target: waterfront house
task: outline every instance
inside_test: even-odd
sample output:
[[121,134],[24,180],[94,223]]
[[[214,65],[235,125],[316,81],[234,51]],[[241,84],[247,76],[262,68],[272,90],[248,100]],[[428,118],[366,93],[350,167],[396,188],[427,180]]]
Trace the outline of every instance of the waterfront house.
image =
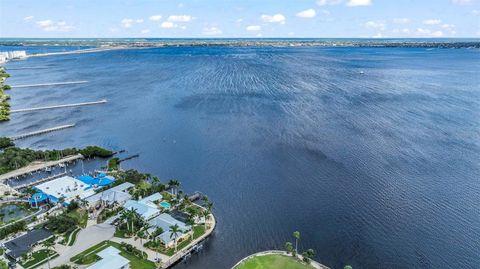
[[161,228],[163,231],[163,233],[157,236],[161,243],[164,244],[166,248],[174,247],[174,238],[170,231],[170,227],[176,224],[179,228],[181,232],[177,237],[177,242],[187,239],[192,233],[191,227],[180,221],[174,218],[170,214],[164,213],[152,219],[148,222],[151,227],[149,230],[150,233],[153,233],[157,228]]
[[87,203],[89,207],[94,207],[100,204],[107,205],[111,205],[114,203],[121,205],[126,204],[124,203],[133,197],[127,191],[134,186],[132,183],[126,182],[119,185],[106,190],[95,194],[84,199]]

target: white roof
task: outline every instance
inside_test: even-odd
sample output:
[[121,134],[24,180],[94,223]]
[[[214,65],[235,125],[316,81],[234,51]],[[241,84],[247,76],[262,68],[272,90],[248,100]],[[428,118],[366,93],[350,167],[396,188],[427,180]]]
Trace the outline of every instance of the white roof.
[[162,241],[162,242],[166,244],[173,240],[174,239],[170,231],[170,226],[178,225],[181,232],[177,235],[180,236],[189,231],[191,228],[184,223],[178,220],[177,220],[170,215],[166,213],[164,213],[154,218],[148,222],[151,226],[150,230],[148,231],[153,231],[157,228],[161,228],[164,232],[157,237]]
[[138,202],[154,208],[157,208],[157,206],[154,202],[154,201],[158,201],[163,199],[163,196],[159,193],[155,193],[153,194],[138,201]]
[[86,197],[90,196],[95,193],[94,189],[89,185],[79,180],[69,176],[65,176],[46,182],[34,187],[37,189],[48,195],[52,196],[58,199],[64,197],[65,201],[69,201],[76,198],[78,196],[82,199]]
[[126,182],[111,188],[99,193],[93,194],[95,195],[90,196],[85,199],[88,203],[95,203],[101,200],[105,201],[109,203],[117,202],[121,203],[131,199],[131,195],[125,192],[127,189],[134,186],[132,183]]
[[133,200],[128,200],[124,205],[123,207],[129,210],[133,209],[145,219],[149,219],[156,215],[161,211],[158,209],[137,201]]
[[89,269],[119,269],[124,267],[129,264],[129,260],[119,255],[121,251],[114,247],[110,246],[96,254],[100,257],[101,257],[101,260],[90,266],[86,268]]

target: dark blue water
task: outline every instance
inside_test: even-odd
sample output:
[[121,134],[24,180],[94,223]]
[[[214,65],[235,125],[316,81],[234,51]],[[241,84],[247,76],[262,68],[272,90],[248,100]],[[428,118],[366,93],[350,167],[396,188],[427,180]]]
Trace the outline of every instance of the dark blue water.
[[10,135],[68,123],[77,123],[75,128],[22,140],[19,145],[40,148],[82,146],[94,144],[141,154],[139,158],[125,163],[124,168],[135,168],[157,174],[164,180],[178,178],[186,191],[204,191],[214,200],[218,227],[202,253],[177,268],[228,268],[246,255],[266,249],[281,248],[295,230],[301,231],[300,249],[313,248],[318,252],[317,260],[336,269],[350,263],[355,268],[476,268],[480,263],[480,56],[479,50],[435,50],[395,48],[194,48],[185,47],[118,51],[33,58],[7,64],[10,68],[44,66],[49,68],[11,71],[10,85],[81,80],[89,80],[88,84],[53,87],[15,89],[10,92],[12,108],[19,108],[107,99],[107,105],[19,114],[13,114],[10,122],[0,124],[0,135]]

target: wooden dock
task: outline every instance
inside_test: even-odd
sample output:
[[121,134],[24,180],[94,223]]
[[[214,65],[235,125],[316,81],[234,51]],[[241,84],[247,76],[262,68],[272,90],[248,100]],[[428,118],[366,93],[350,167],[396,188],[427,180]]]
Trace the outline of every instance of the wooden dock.
[[69,125],[64,125],[50,128],[39,130],[31,132],[13,136],[10,137],[11,140],[17,140],[22,139],[33,136],[51,132],[65,129],[70,128],[75,126],[75,124],[67,124]]
[[88,81],[71,81],[67,82],[61,82],[43,83],[34,84],[18,85],[13,85],[10,87],[15,88],[26,88],[35,87],[54,86],[70,85],[77,84],[81,84],[88,83]]
[[4,181],[9,179],[13,179],[38,171],[42,170],[46,168],[58,165],[62,163],[67,163],[75,161],[75,160],[85,158],[80,154],[76,154],[78,155],[74,155],[66,157],[56,161],[40,162],[35,162],[25,167],[20,168],[16,170],[0,175],[0,182],[4,182]]
[[67,175],[67,173],[65,172],[61,172],[63,173],[58,174],[48,177],[37,180],[33,182],[28,183],[15,186],[12,186],[13,189],[17,190],[31,186],[37,185],[54,179],[57,178]]
[[44,110],[60,108],[67,108],[72,107],[87,106],[101,104],[107,103],[107,100],[101,100],[99,101],[87,102],[70,104],[58,105],[47,106],[41,107],[32,108],[16,109],[10,111],[10,113],[14,113],[27,112]]

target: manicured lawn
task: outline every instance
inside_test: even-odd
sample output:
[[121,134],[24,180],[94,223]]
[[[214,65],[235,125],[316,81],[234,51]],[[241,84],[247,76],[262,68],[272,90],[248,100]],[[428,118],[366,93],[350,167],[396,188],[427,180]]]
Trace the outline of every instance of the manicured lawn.
[[268,255],[260,256],[255,256],[245,261],[241,264],[233,269],[311,269],[314,267],[299,262],[295,258],[277,254],[272,254]]
[[155,264],[152,262],[145,259],[141,259],[123,250],[120,244],[115,242],[109,241],[104,241],[98,244],[71,258],[70,261],[80,265],[86,265],[94,263],[100,259],[96,254],[107,247],[112,246],[120,250],[121,251],[120,255],[129,260],[131,269],[155,269]]
[[129,238],[132,236],[128,236],[126,235],[127,231],[123,229],[119,229],[119,227],[116,227],[115,234],[114,232],[114,237],[123,238]]
[[[200,226],[194,226],[193,229],[193,240],[194,240],[201,236],[205,233],[205,227],[202,225],[198,225]],[[163,247],[161,248],[156,250],[159,252],[165,255],[171,256],[173,255],[175,250],[173,246],[173,248],[164,249]],[[177,251],[179,251],[184,248],[192,242],[192,240],[190,236],[188,239],[183,241],[179,243],[177,247]]]
[[[32,253],[32,259],[30,259],[25,262],[20,263],[21,266],[27,269],[36,267],[47,262],[47,253],[48,253],[46,249],[41,249],[43,250],[36,251]],[[50,260],[59,255],[55,252],[56,251],[51,250],[49,250],[50,254]]]
[[[75,243],[77,235],[81,230],[82,229],[78,228],[75,230],[74,230],[71,234],[70,233],[68,238],[67,236],[67,241],[69,237],[70,238],[70,241],[68,242],[68,246],[72,246]],[[71,239],[70,237],[71,235]]]

